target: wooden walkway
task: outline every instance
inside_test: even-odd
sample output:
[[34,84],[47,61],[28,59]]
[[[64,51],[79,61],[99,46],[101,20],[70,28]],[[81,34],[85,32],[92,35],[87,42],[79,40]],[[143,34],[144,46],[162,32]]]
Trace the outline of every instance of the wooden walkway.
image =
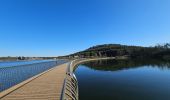
[[[52,70],[50,70],[43,74],[35,78],[23,85],[19,87],[13,91],[5,95],[4,97],[3,93],[0,93],[0,98],[2,100],[60,100],[61,93],[63,86],[64,80],[66,76],[66,71],[68,64],[68,63],[54,67]],[[3,97],[1,97],[2,95],[3,95]]]

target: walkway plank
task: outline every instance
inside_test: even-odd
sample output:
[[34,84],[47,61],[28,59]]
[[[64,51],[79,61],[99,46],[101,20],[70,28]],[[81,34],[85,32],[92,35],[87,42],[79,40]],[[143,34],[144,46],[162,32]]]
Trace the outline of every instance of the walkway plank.
[[7,95],[0,100],[60,100],[61,93],[64,81],[66,75],[66,71],[68,64],[67,62],[66,64],[64,64],[57,66],[53,69],[46,73],[33,80],[19,88],[12,92]]

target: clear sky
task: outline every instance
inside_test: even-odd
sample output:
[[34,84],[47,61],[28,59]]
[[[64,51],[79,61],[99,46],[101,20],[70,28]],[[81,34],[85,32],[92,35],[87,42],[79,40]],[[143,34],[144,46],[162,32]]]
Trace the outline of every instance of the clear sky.
[[133,45],[150,46],[155,44],[160,43],[170,42],[170,0],[0,0],[0,56],[56,56],[69,54],[75,52],[86,49],[94,45],[111,43]]

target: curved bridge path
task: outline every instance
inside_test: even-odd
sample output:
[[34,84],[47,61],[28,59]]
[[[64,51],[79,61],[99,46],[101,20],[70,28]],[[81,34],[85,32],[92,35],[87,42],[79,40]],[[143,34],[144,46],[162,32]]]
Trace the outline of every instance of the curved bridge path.
[[61,93],[63,86],[64,80],[66,76],[66,71],[68,64],[69,63],[64,63],[66,64],[59,65],[51,69],[33,77],[5,91],[0,93],[0,99],[3,100],[60,100],[61,94]]
[[57,66],[33,77],[10,88],[0,93],[0,100],[79,100],[78,95],[78,83],[76,78],[74,74],[73,75],[73,70],[75,66],[81,63],[94,60],[111,59],[115,59],[113,58],[95,58],[93,59],[79,59],[66,63]]

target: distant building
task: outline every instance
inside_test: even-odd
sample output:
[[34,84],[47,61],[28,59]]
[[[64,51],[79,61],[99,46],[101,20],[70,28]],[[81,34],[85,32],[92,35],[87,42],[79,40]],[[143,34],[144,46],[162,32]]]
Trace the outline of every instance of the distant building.
[[77,55],[75,55],[74,58],[79,58],[79,56]]
[[21,56],[23,57],[19,56],[18,59],[19,60],[25,60],[25,57]]

